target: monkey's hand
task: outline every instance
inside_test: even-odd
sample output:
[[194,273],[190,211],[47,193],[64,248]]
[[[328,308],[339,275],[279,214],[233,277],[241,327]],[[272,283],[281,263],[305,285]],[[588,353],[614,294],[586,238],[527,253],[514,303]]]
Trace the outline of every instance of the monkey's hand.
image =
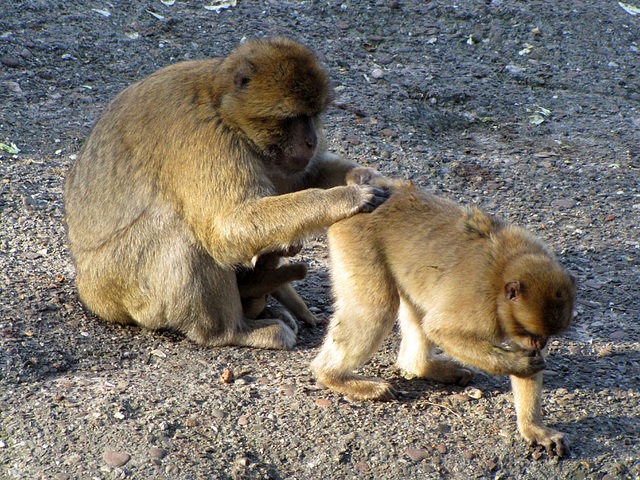
[[539,445],[544,447],[550,457],[556,455],[559,457],[567,456],[570,450],[568,443],[563,434],[563,433],[540,424],[535,424],[534,423],[527,425],[519,425],[520,432],[525,439],[529,442],[531,446]]
[[379,188],[366,185],[357,185],[360,194],[361,200],[360,206],[356,212],[357,213],[370,213],[387,200],[390,196],[390,192]]
[[545,363],[544,358],[539,350],[517,350],[513,351],[493,346],[490,353],[496,361],[498,367],[496,373],[512,375],[525,378],[530,377],[541,371],[545,368]]

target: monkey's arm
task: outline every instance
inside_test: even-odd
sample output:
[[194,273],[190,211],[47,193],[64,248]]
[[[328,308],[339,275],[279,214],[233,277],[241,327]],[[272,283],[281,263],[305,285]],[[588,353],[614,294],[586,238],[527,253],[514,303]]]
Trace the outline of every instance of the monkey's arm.
[[528,377],[544,369],[544,359],[539,351],[527,350],[506,350],[480,338],[469,335],[448,335],[441,332],[429,332],[428,336],[448,354],[453,357],[469,365],[474,366],[492,374],[516,375],[522,377]]
[[542,420],[542,412],[541,403],[543,374],[540,372],[531,377],[525,378],[514,376],[510,377],[512,386],[519,430],[522,436],[531,443],[544,446],[550,455],[556,454],[560,457],[567,455],[570,451],[567,442],[562,433],[545,426]]
[[220,263],[230,265],[246,263],[257,254],[270,251],[285,250],[292,244],[298,243],[338,221],[361,212],[370,212],[388,198],[388,192],[370,186],[351,185],[326,189],[311,189],[280,195],[256,198],[243,202],[234,209],[213,217],[212,212],[206,209],[200,209],[188,212],[195,217],[189,223],[199,227],[196,234],[212,256]]

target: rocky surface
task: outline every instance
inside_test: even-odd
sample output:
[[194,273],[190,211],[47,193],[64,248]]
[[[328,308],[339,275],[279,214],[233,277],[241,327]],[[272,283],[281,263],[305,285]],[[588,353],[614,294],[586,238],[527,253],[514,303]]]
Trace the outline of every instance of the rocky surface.
[[[640,303],[640,108],[640,20],[613,2],[517,0],[287,2],[242,0],[220,13],[205,9],[208,1],[129,1],[28,0],[0,3],[0,142],[6,146],[0,155],[0,477],[10,479],[212,478],[549,479],[640,479]],[[402,392],[400,400],[387,403],[354,402],[317,387],[308,369],[324,331],[302,327],[298,347],[289,352],[228,348],[201,348],[179,337],[104,324],[81,308],[73,288],[74,272],[65,243],[62,191],[64,177],[96,118],[116,92],[160,67],[183,59],[225,55],[242,39],[280,34],[296,37],[318,51],[339,94],[327,114],[327,136],[332,151],[412,181],[419,186],[482,208],[526,227],[545,239],[579,281],[575,322],[566,335],[552,342],[545,382],[544,406],[548,423],[569,435],[573,455],[561,461],[525,444],[517,433],[508,379],[479,374],[469,387],[452,387],[421,380],[404,380],[392,368],[397,346],[396,332],[363,371],[388,379]],[[298,288],[319,316],[332,314],[326,245],[321,237],[309,243],[300,255],[312,268]]]

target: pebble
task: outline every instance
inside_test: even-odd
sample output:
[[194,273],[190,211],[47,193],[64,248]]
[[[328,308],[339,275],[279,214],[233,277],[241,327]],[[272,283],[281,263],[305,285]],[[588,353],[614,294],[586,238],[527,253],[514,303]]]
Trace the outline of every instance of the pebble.
[[393,59],[390,55],[382,54],[376,54],[375,57],[376,62],[382,65],[386,65],[390,64],[393,60]]
[[341,20],[336,23],[336,26],[338,29],[345,30],[349,28],[349,26],[345,21]]
[[412,448],[408,448],[406,452],[407,456],[408,456],[413,460],[417,462],[429,457],[429,451],[425,449]]
[[186,419],[185,424],[188,427],[195,427],[199,425],[201,423],[200,422],[197,417],[198,416],[192,415]]
[[384,74],[383,70],[379,69],[375,69],[371,72],[371,76],[376,79],[379,79],[383,77],[384,75]]
[[120,467],[126,464],[131,458],[129,454],[113,451],[105,451],[103,455],[104,461],[109,465],[116,467]]
[[388,128],[386,128],[381,130],[381,134],[387,137],[394,138],[396,138],[398,135],[396,131],[392,129]]
[[575,207],[576,203],[575,201],[567,199],[557,199],[559,200],[554,200],[551,204],[552,207],[559,208],[569,209]]
[[448,450],[446,446],[442,444],[440,444],[435,447],[438,452],[442,454],[446,454]]
[[270,381],[269,379],[265,377],[261,377],[256,380],[256,383],[262,385],[267,385],[271,382]]
[[238,419],[238,425],[243,426],[244,426],[248,425],[249,421],[247,417],[245,416],[240,416]]
[[15,68],[19,66],[20,65],[20,61],[18,58],[7,55],[0,57],[0,63],[4,64],[6,66],[11,68]]
[[225,413],[221,410],[217,409],[212,409],[211,411],[211,415],[215,418],[219,419],[223,419],[225,417]]
[[58,473],[53,476],[54,480],[69,480],[70,478],[70,476],[68,474],[64,473]]
[[68,457],[67,456],[66,462],[71,465],[79,463],[82,459],[81,455],[76,453],[77,454],[73,454]]
[[462,402],[466,402],[470,401],[470,397],[468,395],[460,394],[453,394],[451,399]]
[[314,402],[316,406],[323,407],[329,407],[332,405],[332,401],[328,399],[319,399]]
[[177,466],[173,465],[168,465],[165,470],[167,474],[177,474],[181,471],[180,470]]
[[228,368],[226,368],[223,372],[220,377],[220,382],[226,384],[230,383],[234,381],[234,375],[232,371]]
[[149,451],[149,455],[154,458],[159,459],[163,459],[169,453],[165,450],[160,448],[155,447],[151,447]]
[[365,462],[363,461],[359,461],[361,462],[357,462],[354,466],[354,469],[360,471],[366,472],[370,470],[370,469],[369,465]]
[[626,336],[626,334],[624,331],[620,330],[614,332],[609,335],[609,338],[613,340],[619,341],[623,340]]
[[478,399],[482,398],[482,392],[480,389],[471,387],[465,390],[465,394],[474,399]]
[[359,138],[355,135],[347,135],[346,140],[349,143],[356,146],[360,144],[360,142]]
[[472,460],[474,457],[475,456],[473,452],[467,450],[463,450],[462,453],[463,457],[468,460]]

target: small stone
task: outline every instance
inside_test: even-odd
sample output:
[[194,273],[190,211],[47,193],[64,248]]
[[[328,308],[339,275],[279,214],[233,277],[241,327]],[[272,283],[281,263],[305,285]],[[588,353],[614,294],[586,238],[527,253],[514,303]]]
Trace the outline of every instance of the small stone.
[[233,382],[234,378],[234,375],[232,371],[228,368],[226,368],[223,372],[220,377],[220,382],[223,383],[227,384]]
[[388,5],[390,9],[399,9],[400,7],[400,3],[396,0],[393,0],[389,1]]
[[471,387],[465,390],[465,394],[474,399],[478,399],[482,398],[482,391],[479,389]]
[[129,454],[113,451],[105,451],[103,455],[104,461],[109,465],[116,467],[120,467],[126,464],[131,458]]
[[425,449],[413,448],[408,448],[406,452],[407,456],[408,456],[413,460],[417,462],[421,461],[424,459],[429,457],[429,451]]
[[600,479],[603,480],[614,480],[616,479],[612,476],[608,474],[606,474]]
[[179,467],[178,467],[174,465],[168,465],[165,470],[167,474],[178,474],[180,471]]
[[69,480],[70,478],[70,476],[68,474],[64,473],[58,473],[53,476],[54,480]]
[[285,388],[281,390],[282,394],[286,396],[293,396],[294,394],[294,393],[293,389],[289,388]]
[[240,457],[236,459],[236,463],[241,466],[243,467],[247,467],[249,464],[249,459],[246,457]]
[[354,135],[347,135],[346,140],[349,143],[356,146],[360,144],[360,141],[358,137]]
[[388,128],[386,128],[381,130],[381,134],[387,137],[394,138],[396,138],[398,135],[396,131],[392,129]]
[[217,409],[213,409],[211,410],[211,414],[214,418],[218,419],[222,419],[225,417],[225,413],[221,410]]
[[531,30],[531,33],[536,36],[542,36],[542,34],[541,30],[537,27],[536,27]]
[[151,447],[149,451],[149,455],[153,458],[159,459],[163,459],[169,453],[165,450],[160,448],[155,447]]
[[468,460],[472,460],[474,457],[475,456],[473,452],[467,450],[463,450],[462,453],[463,457]]
[[149,461],[150,464],[155,466],[159,466],[162,465],[162,461],[159,459],[155,458],[151,458]]
[[247,417],[245,416],[240,416],[238,419],[238,425],[243,426],[244,426],[248,425],[249,421]]
[[15,68],[19,66],[21,61],[17,58],[12,56],[6,55],[1,57],[0,58],[0,63],[4,64],[6,66],[11,68]]
[[383,70],[379,69],[374,69],[371,74],[372,77],[376,79],[379,79],[383,77],[384,75],[384,74]]
[[339,20],[336,24],[336,26],[338,29],[345,30],[349,28],[349,26],[345,21],[341,20]]
[[626,334],[623,330],[619,330],[614,332],[609,335],[609,338],[613,340],[619,341],[623,340],[626,336]]
[[82,460],[82,456],[79,454],[75,453],[67,457],[66,462],[67,463],[71,465],[77,464]]
[[606,217],[605,217],[604,221],[606,221],[608,222],[613,220],[617,217],[615,216],[617,215],[611,214]]
[[330,407],[332,404],[331,400],[322,398],[315,401],[315,405],[321,407]]
[[29,59],[33,57],[33,55],[27,48],[23,48],[19,53],[20,56],[25,59]]
[[262,385],[269,385],[270,381],[269,379],[265,377],[261,377],[256,380],[256,383]]
[[442,454],[446,454],[448,450],[446,446],[442,444],[440,444],[435,447],[438,452]]
[[382,54],[377,54],[375,57],[376,62],[381,65],[387,65],[391,63],[392,63],[393,59],[390,55]]
[[359,461],[361,462],[357,462],[354,466],[354,469],[360,471],[366,472],[370,470],[370,469],[369,465],[365,462],[363,461]]
[[569,209],[573,208],[576,204],[573,200],[567,199],[557,199],[559,200],[555,200],[551,203],[552,207],[558,208]]
[[200,423],[198,419],[195,415],[191,415],[186,419],[185,424],[188,427],[195,427],[199,425]]
[[490,471],[493,471],[497,466],[497,465],[494,461],[490,460],[486,460],[484,463],[485,468]]
[[466,402],[470,401],[470,397],[466,395],[462,394],[453,394],[452,397],[453,400],[461,402]]
[[17,82],[8,81],[1,84],[2,85],[3,85],[7,88],[14,93],[19,94],[23,94],[23,92],[20,86]]

